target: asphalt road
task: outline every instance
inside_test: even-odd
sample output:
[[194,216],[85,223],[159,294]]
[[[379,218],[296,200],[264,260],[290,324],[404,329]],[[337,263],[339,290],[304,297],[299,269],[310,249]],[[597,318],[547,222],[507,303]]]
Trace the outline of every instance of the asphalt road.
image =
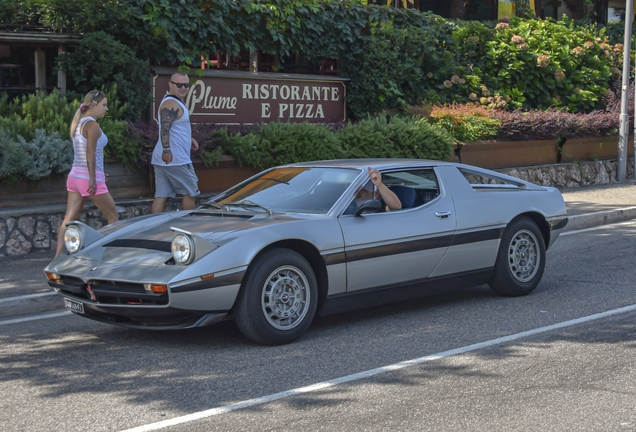
[[146,430],[199,431],[365,430],[558,431],[636,430],[636,299],[634,263],[635,222],[567,234],[550,250],[543,280],[533,294],[522,298],[500,298],[484,286],[423,299],[318,319],[301,340],[282,347],[264,347],[249,343],[230,322],[207,328],[179,331],[156,332],[122,329],[63,313],[58,317],[28,321],[0,320],[0,431],[116,431],[139,427]]

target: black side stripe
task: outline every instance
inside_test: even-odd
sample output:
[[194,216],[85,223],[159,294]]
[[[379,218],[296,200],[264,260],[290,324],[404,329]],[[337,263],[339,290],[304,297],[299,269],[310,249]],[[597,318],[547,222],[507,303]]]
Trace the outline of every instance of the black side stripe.
[[344,252],[335,252],[337,253],[332,253],[323,255],[323,259],[324,259],[326,265],[330,265],[341,264],[346,262],[346,256]]
[[335,253],[323,256],[327,265],[331,265],[368,259],[392,255],[408,253],[473,243],[497,239],[501,238],[504,228],[494,228],[485,230],[453,235],[446,235],[425,239],[398,242],[386,245],[372,247]]
[[562,229],[566,227],[568,223],[568,219],[567,217],[565,218],[551,221],[550,224],[550,228],[551,230],[555,230]]
[[386,256],[433,249],[444,247],[448,247],[452,241],[453,235],[446,235],[432,238],[407,241],[355,250],[346,250],[346,260],[350,262]]
[[465,244],[475,243],[485,241],[499,239],[502,237],[505,226],[500,228],[486,229],[486,230],[463,233],[456,234],[451,243],[450,246],[455,246]]
[[198,281],[198,282],[177,287],[171,288],[171,293],[181,293],[221,287],[231,285],[240,284],[245,276],[245,270],[231,274],[212,278]]

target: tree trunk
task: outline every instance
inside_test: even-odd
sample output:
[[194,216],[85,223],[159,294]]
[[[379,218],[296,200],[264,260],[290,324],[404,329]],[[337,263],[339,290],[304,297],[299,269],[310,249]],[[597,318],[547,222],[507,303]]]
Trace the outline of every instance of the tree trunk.
[[464,17],[464,4],[467,0],[450,0],[451,5],[450,12],[450,18],[461,19]]

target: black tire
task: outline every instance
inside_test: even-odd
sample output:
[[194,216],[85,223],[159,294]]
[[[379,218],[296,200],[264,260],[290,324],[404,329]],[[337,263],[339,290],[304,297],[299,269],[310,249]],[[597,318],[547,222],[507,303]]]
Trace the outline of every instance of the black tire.
[[244,280],[233,311],[236,324],[244,335],[252,341],[266,345],[278,345],[292,342],[304,334],[312,322],[316,312],[318,296],[317,283],[312,267],[300,254],[288,249],[273,249],[258,257],[250,266]]
[[537,225],[530,218],[522,217],[511,222],[504,232],[496,261],[494,274],[488,284],[495,293],[506,296],[521,296],[526,295],[533,291],[540,282],[545,268],[546,254],[544,239]]

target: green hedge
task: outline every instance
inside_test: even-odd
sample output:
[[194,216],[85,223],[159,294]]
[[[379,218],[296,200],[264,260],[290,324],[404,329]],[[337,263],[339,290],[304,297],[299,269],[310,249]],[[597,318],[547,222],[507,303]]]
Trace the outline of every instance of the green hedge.
[[[387,110],[401,112],[408,106],[426,103],[469,102],[490,107],[531,109],[564,108],[572,112],[588,112],[603,108],[603,95],[620,71],[622,51],[616,25],[600,26],[575,23],[569,20],[513,18],[510,23],[470,22],[444,19],[430,13],[390,6],[367,5],[358,0],[219,0],[170,2],[159,0],[109,2],[86,0],[81,2],[26,0],[7,0],[0,5],[0,23],[42,25],[56,31],[68,31],[86,35],[81,47],[64,56],[61,63],[69,72],[76,87],[119,84],[122,99],[128,106],[127,119],[142,117],[143,102],[136,92],[146,88],[148,81],[142,71],[142,63],[196,67],[202,58],[218,50],[234,55],[242,51],[255,50],[278,56],[278,69],[295,52],[306,66],[314,66],[325,58],[339,59],[339,75],[353,79],[346,95],[351,119],[358,119]],[[111,51],[131,60],[122,62],[109,55]]]
[[204,151],[202,158],[210,165],[221,152],[234,156],[239,164],[258,168],[262,168],[294,162],[346,158],[416,158],[445,160],[450,156],[454,139],[447,132],[423,119],[412,117],[404,118],[383,115],[356,123],[350,123],[334,132],[324,125],[314,124],[272,123],[263,125],[257,130],[244,135],[232,134],[222,131],[216,133],[220,139],[216,148]]

